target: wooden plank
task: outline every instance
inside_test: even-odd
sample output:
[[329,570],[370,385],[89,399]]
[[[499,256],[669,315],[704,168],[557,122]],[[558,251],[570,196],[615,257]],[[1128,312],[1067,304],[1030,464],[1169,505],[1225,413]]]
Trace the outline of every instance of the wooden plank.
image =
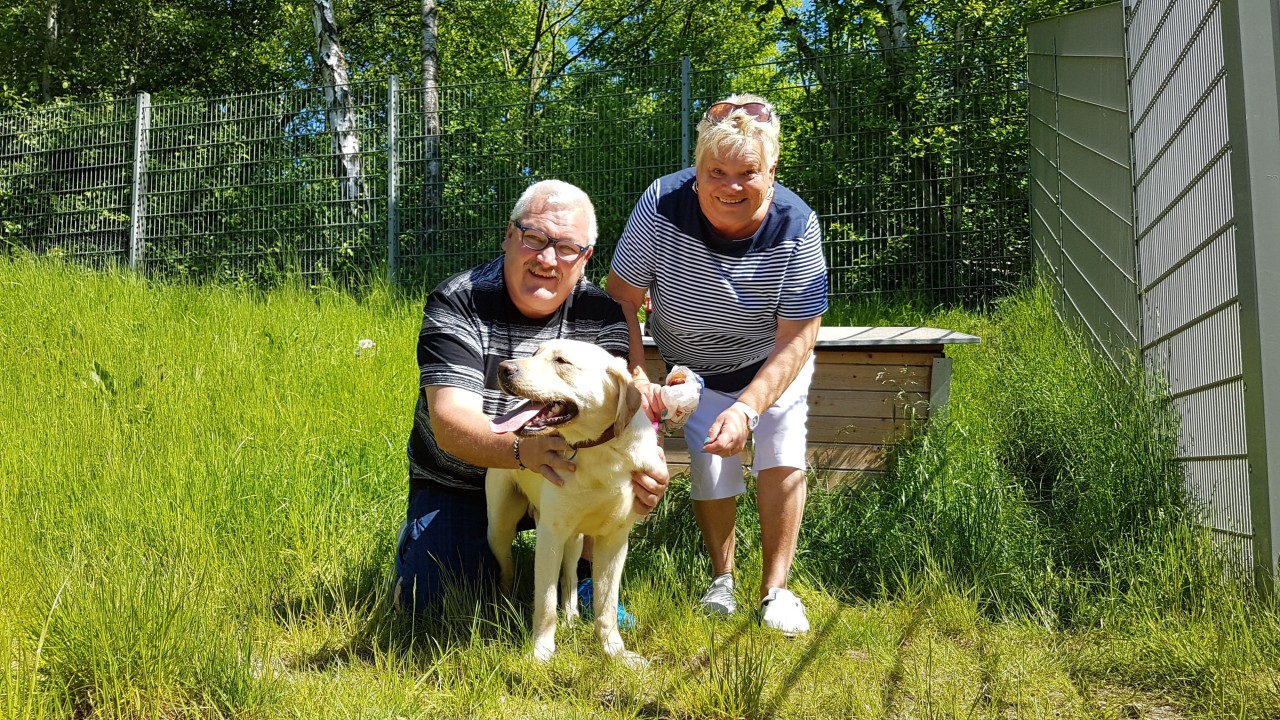
[[885,472],[881,470],[853,470],[849,471],[831,471],[818,475],[816,486],[828,491],[846,488],[856,488],[871,480],[884,476]]
[[689,456],[686,442],[681,434],[664,438],[663,447],[670,472],[674,474],[688,469],[689,463]]
[[902,435],[908,430],[910,423],[903,418],[895,420],[887,418],[851,418],[820,416],[811,416],[808,421],[808,436],[810,441],[816,443],[830,442],[849,443],[875,443],[892,442],[895,437]]
[[667,370],[665,364],[656,348],[652,346],[645,346],[645,370],[652,382],[664,382]]
[[917,417],[925,417],[929,414],[928,394],[924,392],[904,392],[890,390],[825,390],[809,393],[809,416],[823,416],[851,418],[903,418],[908,416],[908,408],[913,409]]
[[927,415],[929,394],[922,392],[900,392],[892,389],[884,390],[824,390],[810,393],[808,397],[809,411],[810,415],[842,416],[851,418],[860,417],[904,417],[908,405],[914,407],[918,415]]
[[[806,455],[810,466],[821,475],[871,471],[876,472],[884,470],[888,445],[869,443],[814,443],[807,444]],[[664,448],[671,473],[676,474],[686,471],[689,465],[689,458],[687,448],[682,438],[667,438]],[[749,466],[751,462],[750,451],[744,459],[744,465]]]
[[978,337],[950,330],[917,326],[824,326],[819,329],[817,336],[817,346],[857,347],[868,346],[876,347],[897,346],[905,345],[909,346],[975,343],[981,341]]
[[919,350],[912,348],[898,348],[884,349],[880,348],[861,350],[820,348],[816,350],[817,363],[822,364],[861,364],[884,365],[917,365],[926,366],[931,364],[933,358],[943,356],[942,346],[920,346]]
[[[896,420],[887,418],[851,418],[819,416],[808,418],[808,437],[810,443],[834,443],[879,444],[907,436],[911,423],[902,418]],[[681,435],[667,438],[664,446],[669,457],[674,450],[681,450],[685,448],[684,437]]]
[[[816,351],[817,365],[857,365],[930,367],[934,358],[942,357],[943,353],[940,346],[935,349],[926,346],[921,351],[901,352],[882,352],[878,350],[846,350],[820,349]],[[645,347],[646,371],[654,381],[659,377],[665,377],[665,366],[656,347]]]
[[881,444],[825,443],[809,443],[807,447],[807,456],[811,465],[816,469],[833,472],[859,470],[884,470],[888,446]]
[[818,364],[810,388],[810,395],[816,395],[815,391],[838,390],[880,390],[918,392],[929,392],[932,366],[928,366],[844,365]]

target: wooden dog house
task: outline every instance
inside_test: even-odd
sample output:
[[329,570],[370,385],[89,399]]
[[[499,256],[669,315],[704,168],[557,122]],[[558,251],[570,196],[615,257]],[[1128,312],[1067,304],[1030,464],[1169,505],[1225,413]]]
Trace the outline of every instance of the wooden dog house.
[[[948,403],[952,361],[944,355],[945,345],[978,343],[980,338],[962,333],[926,327],[822,327],[817,338],[815,375],[809,392],[808,455],[810,466],[829,486],[855,481],[860,474],[884,472],[887,450],[916,424]],[[690,460],[683,435],[677,433],[665,439],[666,455],[674,473],[686,469]],[[649,336],[644,337],[648,374],[655,379],[665,377],[665,366]]]

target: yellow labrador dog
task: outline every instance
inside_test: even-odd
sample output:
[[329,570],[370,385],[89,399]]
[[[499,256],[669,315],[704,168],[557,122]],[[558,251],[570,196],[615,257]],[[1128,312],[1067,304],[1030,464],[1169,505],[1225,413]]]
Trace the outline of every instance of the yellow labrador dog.
[[576,472],[563,474],[564,486],[555,485],[533,470],[489,469],[486,480],[489,544],[500,566],[502,589],[510,593],[513,580],[512,544],[518,522],[532,506],[537,532],[534,579],[533,650],[536,659],[548,661],[555,651],[557,573],[560,581],[559,606],[567,621],[578,617],[576,567],[584,534],[594,537],[593,569],[595,632],[606,653],[636,667],[646,663],[638,654],[626,650],[617,627],[617,604],[629,532],[639,517],[633,511],[632,471],[653,472],[664,466],[654,429],[641,408],[641,397],[630,376],[626,362],[595,345],[571,340],[554,340],[543,343],[531,358],[505,361],[499,367],[499,384],[506,393],[528,398],[528,402],[492,423],[495,432],[513,431],[518,435],[557,433],[575,449]]

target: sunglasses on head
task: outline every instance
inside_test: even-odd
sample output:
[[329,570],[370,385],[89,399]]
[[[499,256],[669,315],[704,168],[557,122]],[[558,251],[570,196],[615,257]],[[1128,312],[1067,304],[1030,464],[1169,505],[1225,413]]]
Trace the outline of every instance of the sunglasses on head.
[[708,108],[705,115],[712,122],[720,122],[726,119],[736,110],[741,109],[754,119],[761,122],[769,122],[771,118],[771,112],[769,106],[761,102],[749,102],[740,104],[723,101],[715,103]]

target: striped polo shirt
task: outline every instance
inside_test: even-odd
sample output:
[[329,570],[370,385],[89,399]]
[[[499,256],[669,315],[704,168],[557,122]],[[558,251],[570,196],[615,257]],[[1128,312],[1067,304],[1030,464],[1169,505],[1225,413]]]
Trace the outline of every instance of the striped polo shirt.
[[826,313],[828,281],[817,214],[792,191],[775,182],[773,202],[760,228],[750,239],[723,241],[705,219],[693,189],[695,172],[691,167],[654,181],[637,203],[617,245],[611,268],[628,284],[649,290],[653,309],[645,323],[666,363],[685,365],[706,378],[708,387],[732,393],[746,386],[775,346],[778,319],[807,320]]

